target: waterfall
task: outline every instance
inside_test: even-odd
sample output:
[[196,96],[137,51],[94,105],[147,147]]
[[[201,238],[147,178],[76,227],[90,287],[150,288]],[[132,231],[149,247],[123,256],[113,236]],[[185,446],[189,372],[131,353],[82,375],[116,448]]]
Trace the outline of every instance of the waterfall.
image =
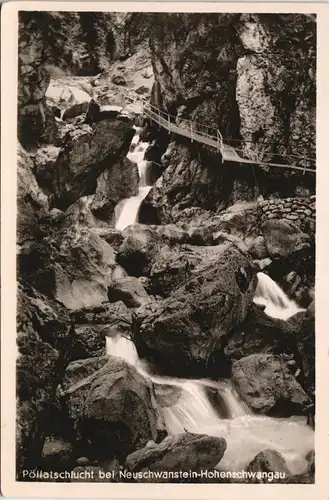
[[[274,418],[252,414],[246,404],[241,401],[230,380],[222,380],[218,381],[181,379],[152,374],[149,364],[139,358],[134,343],[126,337],[119,335],[114,337],[107,338],[107,354],[121,357],[134,366],[140,374],[152,381],[159,415],[168,433],[172,435],[187,432],[211,435],[226,438],[227,448],[223,457],[218,466],[221,470],[240,471],[260,452],[266,449],[275,449],[283,455],[292,474],[298,474],[304,471],[307,465],[304,457],[308,451],[314,447],[314,434],[312,429],[306,425],[305,418],[301,417],[281,418]],[[209,390],[215,392],[217,398],[215,404],[208,395]],[[224,407],[227,417],[222,417],[219,410]]]
[[280,287],[269,276],[262,272],[257,273],[258,282],[253,303],[260,305],[265,306],[264,312],[270,317],[286,320],[297,313],[304,310],[300,308],[294,301],[290,300]]
[[116,223],[115,225],[116,229],[123,230],[128,226],[135,223],[137,220],[140,207],[142,202],[150,190],[152,186],[147,184],[148,181],[147,176],[149,162],[144,160],[145,151],[149,146],[149,142],[142,142],[140,139],[140,129],[135,126],[135,134],[132,140],[127,157],[130,161],[137,164],[139,175],[139,186],[137,195],[126,199],[121,202],[120,203],[116,212]]
[[[219,465],[220,469],[234,471],[241,470],[260,452],[268,448],[277,450],[283,455],[292,474],[302,473],[306,466],[305,454],[314,447],[314,434],[303,417],[284,419],[254,415],[240,397],[230,380],[204,380],[183,379],[160,375],[153,372],[151,367],[147,362],[140,359],[135,346],[131,339],[119,334],[107,338],[106,349],[107,354],[120,357],[135,367],[138,372],[152,382],[160,421],[170,435],[188,432],[211,435],[226,438],[227,449]],[[116,208],[116,228],[121,230],[136,222],[141,204],[151,188],[147,178],[149,162],[144,160],[145,152],[150,143],[140,141],[140,129],[135,127],[136,131],[127,158],[138,165],[139,179],[139,187],[137,195],[121,201]],[[269,316],[286,320],[301,310],[295,302],[289,299],[277,284],[264,273],[259,271],[254,303],[265,306],[265,313]]]

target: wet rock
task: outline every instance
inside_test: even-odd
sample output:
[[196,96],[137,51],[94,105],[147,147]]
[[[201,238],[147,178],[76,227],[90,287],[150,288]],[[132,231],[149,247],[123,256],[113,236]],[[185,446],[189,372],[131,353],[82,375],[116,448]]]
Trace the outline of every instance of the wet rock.
[[59,439],[54,440],[46,440],[46,441],[43,447],[40,465],[41,470],[46,471],[63,471],[73,469],[75,464],[75,458],[73,450],[72,444]]
[[309,236],[301,231],[297,226],[285,220],[268,220],[263,226],[263,232],[265,245],[269,255],[272,258],[287,257],[298,249],[309,247],[311,240]]
[[98,460],[110,458],[115,454],[124,454],[133,451],[136,447],[145,445],[148,440],[156,438],[156,417],[152,383],[139,374],[134,367],[126,363],[123,359],[116,357],[103,357],[77,361],[70,363],[66,370],[62,385],[65,402],[70,419],[74,422],[77,433],[90,441],[95,456]]
[[[267,449],[257,454],[253,460],[248,464],[247,471],[258,473],[257,472],[275,473],[279,473],[283,474],[287,477],[291,474],[285,460],[279,452],[275,450]],[[262,482],[269,483],[268,479],[260,479],[256,478],[254,482]],[[284,482],[283,480],[279,478],[270,481],[275,483]]]
[[[127,457],[125,465],[132,472],[147,470],[154,472],[167,471],[175,471],[180,472],[193,471],[197,472],[215,467],[222,458],[226,449],[226,439],[199,434],[185,433],[179,435],[166,437],[160,444],[150,442],[146,447],[138,450]],[[155,482],[164,482],[164,479],[155,480]]]
[[58,300],[71,310],[78,309],[82,307],[97,306],[107,299],[107,287],[113,279],[123,276],[124,272],[117,264],[115,260],[115,252],[104,240],[87,230],[74,227],[70,229],[63,229],[49,236],[39,243],[34,243],[22,250],[19,261],[21,275],[39,290]]
[[107,292],[109,301],[112,302],[122,301],[127,307],[133,308],[137,308],[150,302],[151,299],[145,290],[143,286],[137,278],[128,276],[117,281],[113,281],[108,287]]
[[18,478],[23,469],[33,469],[38,466],[44,442],[50,423],[49,417],[53,409],[56,387],[70,358],[74,332],[71,321],[64,307],[34,289],[26,283],[22,282],[18,289],[17,320],[17,345],[19,355],[17,359],[17,394],[18,398],[17,417],[17,472]]
[[232,368],[232,378],[244,400],[253,411],[269,415],[288,416],[295,414],[301,414],[304,408],[309,402],[309,398],[305,392],[288,369],[285,363],[280,357],[269,354],[253,354],[234,362]]
[[77,227],[91,228],[93,233],[98,234],[97,229],[105,227],[106,223],[100,220],[95,217],[91,210],[91,204],[95,195],[91,195],[89,196],[84,196],[80,198],[75,202],[65,211],[63,216],[56,226],[61,229],[66,228],[68,229],[72,227],[79,228]]
[[105,354],[106,343],[105,340],[105,336],[99,331],[100,329],[91,325],[81,325],[75,327],[75,333],[74,344],[72,350],[72,360],[75,360],[101,356]]
[[[198,208],[215,212],[226,209],[228,204],[240,199],[239,194],[232,200],[232,191],[238,191],[234,184],[234,178],[237,174],[234,165],[228,169],[223,167],[214,156],[200,153],[201,157],[197,155],[196,151],[183,145],[176,144],[174,148],[170,150],[169,159],[169,165],[155,184],[143,202],[141,210],[143,212],[143,206],[147,206],[149,211],[154,210],[161,224],[189,222],[189,219],[185,215],[185,210]],[[251,195],[247,195],[245,199],[251,199]]]
[[25,241],[43,237],[38,224],[39,219],[47,214],[49,210],[48,200],[46,195],[42,191],[38,185],[33,172],[33,164],[30,155],[19,145],[18,151],[17,174],[17,207],[18,211],[17,226],[17,237],[19,245]]
[[122,158],[120,161],[112,165],[112,167],[104,171],[97,179],[97,185],[94,197],[91,206],[92,212],[99,218],[108,222],[114,222],[115,214],[114,209],[119,201],[136,195],[138,190],[139,177],[137,165],[131,162],[127,158]]
[[282,287],[285,292],[299,304],[303,307],[308,307],[314,299],[315,277],[315,265],[316,251],[314,241],[313,243],[298,249],[293,250],[288,257],[274,259],[266,269],[266,273],[270,275],[273,280]]
[[114,229],[115,228],[103,227],[105,228],[98,229],[94,229],[93,231],[104,240],[117,251],[123,242],[124,241],[124,237],[122,233],[122,231]]
[[134,224],[123,231],[125,238],[117,253],[117,261],[128,273],[130,275],[137,277],[144,276],[148,276],[152,265],[158,254],[160,249],[160,241],[155,232],[151,230],[148,226],[140,224]]
[[236,360],[254,354],[258,354],[262,353],[267,354],[289,354],[297,357],[300,362],[298,351],[296,337],[302,329],[302,320],[298,320],[300,313],[287,320],[283,320],[270,317],[265,314],[261,307],[253,305],[250,309],[246,318],[229,337],[224,351],[230,360]]
[[133,130],[130,127],[130,123],[118,118],[117,120],[104,120],[95,124],[91,127],[88,125],[80,125],[66,135],[65,142],[59,155],[55,165],[56,206],[61,209],[64,210],[82,196],[95,193],[97,185],[97,178],[106,170],[111,170],[111,167],[124,157],[133,134]]
[[[226,336],[231,330],[244,320],[252,301],[256,283],[253,266],[248,258],[234,247],[223,246],[208,264],[206,259],[203,264],[193,270],[191,276],[185,284],[173,292],[171,296],[157,303],[151,303],[141,308],[137,311],[135,330],[136,341],[146,345],[162,362],[171,364],[183,370],[191,363],[206,363],[212,354],[221,347]],[[241,287],[237,270],[241,272],[245,286]]]
[[96,325],[113,327],[119,333],[124,333],[131,330],[132,316],[131,312],[123,302],[110,303],[106,302],[96,307],[85,308],[77,310],[71,313],[71,316],[77,324],[85,325],[86,324],[92,324],[94,328]]
[[164,247],[160,252],[156,261],[153,265],[150,272],[150,283],[153,294],[167,297],[176,289],[186,282],[196,264],[200,262],[200,256],[192,254],[188,255],[183,251],[170,251]]

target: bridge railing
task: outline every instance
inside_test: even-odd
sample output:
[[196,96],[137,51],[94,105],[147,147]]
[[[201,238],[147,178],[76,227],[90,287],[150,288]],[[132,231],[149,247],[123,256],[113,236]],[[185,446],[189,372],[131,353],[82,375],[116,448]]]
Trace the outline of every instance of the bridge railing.
[[184,134],[192,139],[196,139],[200,136],[208,139],[214,142],[214,145],[217,145],[218,149],[221,149],[223,144],[223,139],[219,130],[214,127],[208,126],[195,121],[174,116],[148,103],[144,103],[143,108],[144,113],[158,123],[163,126],[169,131],[175,131],[176,128],[185,130],[187,132]]
[[[197,141],[204,143],[216,148],[223,154],[225,147],[231,147],[241,161],[250,162],[249,158],[244,160],[243,158],[246,154],[246,149],[240,146],[248,144],[253,144],[252,141],[248,141],[235,139],[226,139],[224,145],[224,140],[220,132],[217,128],[205,125],[191,120],[178,117],[170,114],[147,102],[143,101],[143,113],[161,126],[165,128],[170,132],[176,133]],[[291,166],[285,163],[275,163],[267,162],[258,158],[253,159],[254,163],[266,166],[279,166],[287,168],[312,172],[316,172],[316,159],[304,155],[300,155],[286,152],[285,154],[271,153],[271,157],[275,156],[291,162]],[[257,157],[257,151],[250,150],[250,153],[254,153]],[[295,164],[303,162],[303,167]]]

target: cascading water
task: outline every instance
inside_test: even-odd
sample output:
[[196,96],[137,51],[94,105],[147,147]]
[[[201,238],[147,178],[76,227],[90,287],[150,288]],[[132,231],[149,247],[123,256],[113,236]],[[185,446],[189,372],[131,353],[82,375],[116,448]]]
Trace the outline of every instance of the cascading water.
[[139,175],[139,186],[137,195],[123,200],[118,208],[119,215],[117,216],[115,225],[116,229],[123,230],[128,226],[135,223],[137,219],[141,203],[147,195],[152,186],[147,184],[147,176],[148,162],[144,160],[145,152],[149,145],[149,143],[140,141],[140,129],[135,126],[135,135],[131,143],[130,150],[127,155],[127,158],[132,162],[137,164]]
[[[297,474],[302,472],[306,468],[305,454],[314,447],[313,438],[314,434],[311,428],[306,425],[304,418],[296,417],[287,419],[253,415],[245,403],[241,401],[230,381],[226,380],[217,381],[181,379],[154,375],[146,362],[139,359],[134,343],[126,337],[119,336],[107,338],[107,354],[121,357],[131,364],[135,366],[138,372],[152,381],[159,414],[168,433],[172,435],[184,432],[189,432],[224,437],[227,442],[227,449],[219,465],[221,470],[241,470],[260,452],[268,448],[277,450],[283,455],[292,473]],[[216,404],[212,403],[208,395],[209,390],[216,393]],[[221,417],[221,408],[226,413],[226,417]]]
[[[260,452],[268,448],[277,450],[284,456],[292,474],[302,473],[307,463],[304,458],[307,452],[314,447],[312,429],[306,425],[305,419],[299,418],[284,419],[253,415],[248,407],[241,399],[230,381],[226,380],[217,381],[181,379],[156,375],[152,371],[148,363],[139,359],[134,343],[129,339],[119,334],[115,337],[107,337],[107,354],[121,357],[134,366],[140,374],[152,381],[160,418],[169,434],[178,434],[184,432],[192,432],[224,437],[227,442],[227,449],[220,463],[220,470],[241,470]],[[116,228],[121,230],[136,222],[141,204],[151,188],[147,183],[147,172],[148,162],[143,159],[149,143],[140,141],[140,129],[135,127],[136,132],[126,158],[137,164],[139,173],[139,189],[137,195],[122,201],[117,207]],[[254,303],[265,306],[265,313],[269,316],[286,320],[301,310],[295,302],[291,301],[276,283],[266,274],[259,271]]]
[[286,320],[290,317],[303,310],[293,301],[289,299],[280,287],[269,276],[262,272],[257,273],[258,283],[254,299],[254,303],[260,305],[265,306],[264,312],[270,317]]

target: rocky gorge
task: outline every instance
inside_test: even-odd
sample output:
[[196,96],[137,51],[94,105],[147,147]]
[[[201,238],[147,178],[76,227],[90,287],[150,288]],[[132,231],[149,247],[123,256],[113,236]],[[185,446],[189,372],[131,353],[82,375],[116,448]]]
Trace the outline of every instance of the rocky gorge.
[[[20,15],[19,35],[17,241],[18,298],[17,311],[17,386],[16,479],[23,480],[22,471],[113,471],[112,481],[121,481],[120,472],[259,471],[253,482],[266,482],[263,473],[281,473],[280,483],[314,483],[315,333],[315,251],[316,208],[315,175],[304,171],[270,168],[265,164],[283,157],[304,168],[315,154],[316,55],[316,22],[312,15],[98,13],[24,12]],[[240,141],[244,157],[256,162],[246,166],[222,161],[218,152],[161,128],[143,113],[143,102],[149,102],[174,115],[178,124],[187,118],[218,128],[232,146]],[[248,481],[216,478],[215,482]],[[130,481],[139,482],[137,473]]]

